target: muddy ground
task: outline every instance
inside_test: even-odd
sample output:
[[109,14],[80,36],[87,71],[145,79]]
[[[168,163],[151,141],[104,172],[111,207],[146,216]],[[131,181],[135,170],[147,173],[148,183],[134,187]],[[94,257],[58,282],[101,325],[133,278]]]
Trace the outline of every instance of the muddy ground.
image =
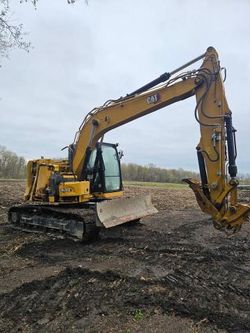
[[159,213],[133,226],[121,226],[114,229],[102,231],[98,240],[93,243],[85,244],[51,236],[36,234],[28,234],[10,230],[6,225],[6,213],[9,206],[21,201],[24,186],[22,182],[12,183],[0,182],[0,332],[119,332],[123,333],[142,332],[183,332],[188,333],[233,332],[237,333],[250,332],[250,223],[246,224],[238,234],[230,238],[214,229],[209,218],[200,212],[190,189],[165,189],[130,187],[126,189],[126,194],[131,196],[150,191]]

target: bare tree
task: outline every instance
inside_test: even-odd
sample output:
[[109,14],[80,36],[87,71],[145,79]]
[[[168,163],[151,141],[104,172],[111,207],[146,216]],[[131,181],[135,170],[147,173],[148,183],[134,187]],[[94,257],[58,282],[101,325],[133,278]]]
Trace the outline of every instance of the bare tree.
[[167,169],[156,167],[153,163],[147,166],[143,166],[132,163],[127,164],[122,164],[122,172],[124,180],[135,181],[156,182],[177,183],[181,183],[183,178],[199,178],[199,174],[195,172],[184,170],[180,168],[178,169]]
[[8,150],[4,147],[0,145],[0,178],[14,178],[16,179],[21,178],[25,178],[25,176],[26,162],[24,158],[18,156],[14,153]]
[[[29,42],[24,39],[25,33],[24,33],[22,24],[15,24],[13,18],[13,14],[9,6],[9,0],[0,0],[0,57],[8,57],[10,50],[16,47],[28,51],[30,46],[30,42]],[[33,4],[36,3],[32,0]]]
[[[0,0],[0,57],[8,57],[11,50],[16,47],[24,50],[29,52],[30,46],[30,42],[25,39],[26,34],[23,29],[22,23],[16,24],[13,18],[13,14],[9,5],[9,0]],[[27,2],[31,3],[35,8],[39,0],[19,0],[20,3]],[[80,0],[65,0],[69,4],[73,4]],[[88,0],[85,0],[85,3],[88,4]]]

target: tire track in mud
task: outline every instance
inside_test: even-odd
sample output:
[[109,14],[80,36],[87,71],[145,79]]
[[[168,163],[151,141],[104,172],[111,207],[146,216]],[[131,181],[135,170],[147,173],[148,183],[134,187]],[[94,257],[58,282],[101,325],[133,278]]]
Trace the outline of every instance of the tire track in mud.
[[[25,244],[15,253],[22,257],[34,259],[46,266],[61,261],[62,264],[72,262],[76,263],[77,259],[88,257],[105,262],[106,258],[111,258],[111,262],[116,258],[122,262],[127,258],[129,262],[133,262],[133,267],[124,272],[124,266],[118,267],[112,266],[112,271],[100,271],[98,266],[91,266],[92,270],[81,268],[70,268],[55,277],[24,285],[10,293],[4,295],[3,304],[0,300],[0,312],[3,311],[2,320],[10,316],[11,311],[17,312],[11,320],[16,323],[15,318],[24,318],[25,324],[30,328],[38,329],[37,322],[45,323],[50,330],[57,329],[60,321],[65,325],[72,325],[79,318],[83,318],[89,323],[96,316],[105,316],[111,312],[120,313],[125,311],[124,317],[131,315],[137,308],[154,313],[155,309],[163,314],[175,314],[195,320],[202,320],[206,318],[211,323],[230,332],[250,331],[250,319],[249,315],[250,303],[249,258],[249,247],[246,239],[228,240],[218,246],[217,238],[211,249],[196,242],[186,242],[183,233],[191,239],[193,231],[199,227],[198,222],[194,228],[178,227],[178,233],[162,233],[137,227],[132,234],[123,234],[123,238],[116,232],[92,244],[84,245],[66,240],[49,240]],[[12,304],[9,309],[5,304]],[[18,325],[24,325],[21,320]],[[49,309],[45,308],[49,303]],[[32,314],[28,312],[32,308]]]
[[249,239],[242,237],[236,240],[224,238],[220,241],[211,239],[210,246],[206,244],[203,247],[200,242],[192,241],[192,231],[204,223],[202,222],[192,224],[188,230],[186,224],[178,228],[178,234],[176,231],[165,233],[155,231],[145,230],[144,226],[138,226],[133,229],[122,235],[112,235],[112,232],[108,233],[105,237],[89,244],[83,244],[64,239],[58,240],[50,239],[40,242],[36,241],[27,243],[20,247],[16,254],[24,258],[31,258],[46,264],[57,263],[87,257],[99,258],[104,257],[131,258],[140,261],[145,260],[149,266],[154,266],[154,261],[162,264],[162,259],[177,262],[181,260],[200,264],[217,263],[221,262],[222,265],[240,270],[240,266],[248,267],[250,254]]
[[[235,333],[250,332],[250,282],[249,278],[250,266],[250,257],[249,226],[233,238],[226,238],[212,229],[210,221],[197,210],[193,209],[193,198],[190,199],[190,209],[182,209],[183,199],[173,193],[169,200],[168,191],[154,192],[159,206],[171,211],[162,211],[157,215],[132,228],[120,227],[101,233],[101,238],[96,242],[85,245],[64,239],[54,239],[48,236],[25,236],[21,233],[7,234],[2,236],[2,255],[6,257],[6,263],[9,267],[4,266],[2,279],[7,283],[9,278],[10,287],[6,293],[0,295],[0,332],[85,332],[127,332],[119,329],[127,326],[128,318],[133,318],[135,311],[140,310],[151,318],[156,312],[161,320],[165,315],[174,314],[201,322],[208,320],[209,332],[217,332],[216,327]],[[23,281],[19,270],[24,264],[29,266],[22,271],[32,276]],[[116,321],[117,327],[110,322],[104,327],[105,317]],[[14,271],[11,277],[7,276],[10,268]],[[40,276],[43,269],[47,276]],[[13,280],[15,276],[19,279],[17,283]],[[98,330],[100,322],[103,328]],[[46,277],[50,274],[55,276]]]
[[163,314],[173,313],[196,320],[207,319],[218,327],[226,329],[230,332],[250,331],[250,319],[245,312],[250,306],[250,296],[249,289],[237,287],[228,279],[223,279],[221,283],[216,283],[212,277],[208,281],[207,277],[197,276],[191,271],[177,269],[163,278],[154,280],[150,279],[145,280],[125,276],[109,271],[103,273],[80,268],[65,270],[56,276],[25,284],[9,293],[2,295],[0,302],[0,312],[1,332],[10,331],[15,328],[38,331],[42,326],[44,330],[59,330],[63,328],[67,331],[78,320],[83,317],[88,323],[97,316],[106,316],[111,312],[118,315],[122,312],[125,317],[131,315],[139,308],[142,312],[146,309],[153,314],[156,308]]

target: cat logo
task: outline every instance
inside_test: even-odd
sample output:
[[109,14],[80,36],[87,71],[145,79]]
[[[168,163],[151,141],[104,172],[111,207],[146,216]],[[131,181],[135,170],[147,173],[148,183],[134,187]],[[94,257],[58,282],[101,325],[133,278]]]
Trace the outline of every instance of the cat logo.
[[148,96],[147,99],[147,104],[155,104],[160,101],[160,95],[161,94],[157,93],[156,94]]

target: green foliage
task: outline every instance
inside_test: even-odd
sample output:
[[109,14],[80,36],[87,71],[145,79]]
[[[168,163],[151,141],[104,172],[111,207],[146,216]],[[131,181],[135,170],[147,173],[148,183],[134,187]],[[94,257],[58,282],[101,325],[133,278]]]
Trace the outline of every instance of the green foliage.
[[143,313],[140,309],[136,309],[134,313],[134,319],[138,321],[143,319]]
[[25,177],[26,166],[26,162],[24,158],[18,156],[14,153],[10,151],[6,150],[6,148],[2,146],[0,146],[0,178],[4,178],[6,179],[10,178],[19,179],[24,179]]
[[153,165],[146,166],[142,166],[135,164],[132,163],[128,164],[122,164],[122,171],[123,179],[129,181],[134,181],[160,183],[182,183],[182,178],[194,178],[199,179],[199,174],[197,173],[181,169],[165,169],[156,167]]

